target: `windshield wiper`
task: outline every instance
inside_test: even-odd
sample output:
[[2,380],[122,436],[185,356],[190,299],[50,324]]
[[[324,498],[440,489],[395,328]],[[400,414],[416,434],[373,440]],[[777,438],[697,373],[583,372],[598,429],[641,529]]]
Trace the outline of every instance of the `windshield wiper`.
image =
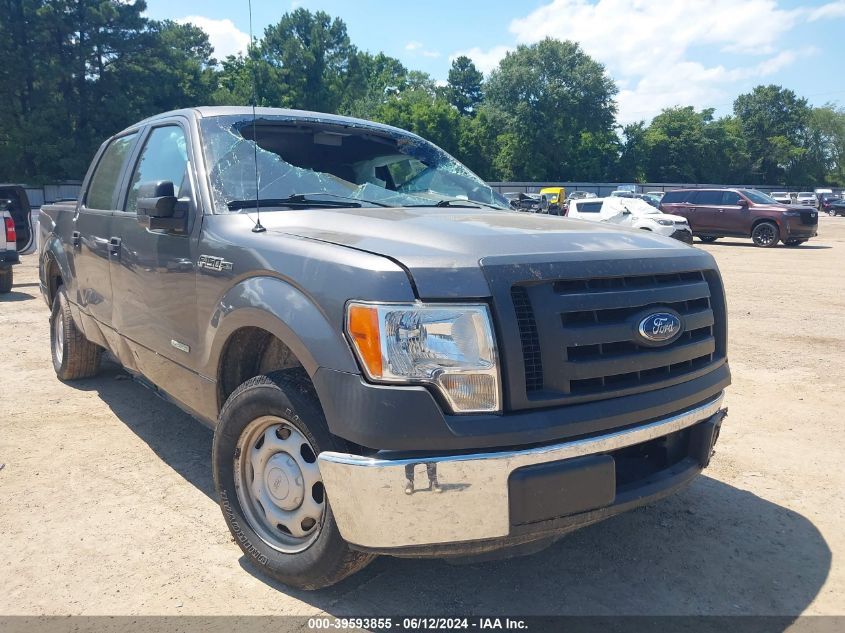
[[[249,199],[241,200],[233,200],[226,203],[229,210],[236,210],[252,208],[259,206],[263,207],[286,206],[324,208],[359,208],[363,206],[361,202],[381,207],[389,207],[390,205],[379,202],[324,192],[315,192],[313,193],[293,194],[284,198]],[[338,198],[338,200],[317,200],[315,196]],[[341,200],[349,201],[343,203]]]
[[432,204],[422,204],[402,205],[406,207],[433,207],[470,208],[477,208],[486,207],[498,210],[504,210],[503,208],[494,205],[473,200],[455,199],[444,199]]

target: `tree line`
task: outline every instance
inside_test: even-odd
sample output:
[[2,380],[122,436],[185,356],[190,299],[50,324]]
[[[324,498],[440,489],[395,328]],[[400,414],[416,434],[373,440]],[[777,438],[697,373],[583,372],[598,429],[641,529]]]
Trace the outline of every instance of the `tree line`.
[[81,178],[101,140],[140,119],[167,110],[198,105],[250,105],[285,107],[351,115],[406,128],[440,145],[487,180],[562,181],[754,183],[773,185],[845,185],[845,109],[832,105],[813,107],[792,91],[776,85],[759,86],[735,99],[732,115],[716,117],[713,109],[696,110],[693,106],[666,108],[649,123],[642,121],[622,126],[617,123],[616,85],[603,66],[586,54],[576,42],[549,39],[511,51],[486,78],[467,57],[454,58],[445,85],[385,54],[362,51],[352,43],[343,20],[302,8],[286,13],[251,43],[246,54],[216,59],[207,35],[195,25],[147,19],[143,0],[0,0],[0,180],[36,183]]

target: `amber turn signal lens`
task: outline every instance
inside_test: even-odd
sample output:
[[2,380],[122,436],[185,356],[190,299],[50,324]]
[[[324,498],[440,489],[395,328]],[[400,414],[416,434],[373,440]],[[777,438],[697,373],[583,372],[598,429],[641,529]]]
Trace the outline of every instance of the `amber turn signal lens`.
[[350,305],[348,315],[348,332],[358,352],[360,360],[364,363],[371,378],[381,378],[383,374],[382,354],[381,350],[378,311],[374,306]]

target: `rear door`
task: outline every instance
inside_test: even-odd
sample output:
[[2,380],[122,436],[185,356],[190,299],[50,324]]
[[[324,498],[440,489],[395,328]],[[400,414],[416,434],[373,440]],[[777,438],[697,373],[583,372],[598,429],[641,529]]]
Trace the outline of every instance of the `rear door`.
[[75,277],[77,284],[76,301],[81,309],[103,324],[111,326],[113,313],[112,284],[110,269],[110,260],[119,253],[111,242],[112,217],[117,204],[121,178],[138,136],[137,131],[112,140],[100,154],[93,172],[87,183],[76,215],[72,224],[71,248],[74,252]]
[[699,190],[694,192],[690,197],[686,216],[693,232],[698,233],[710,234],[714,232],[718,233],[716,226],[715,217],[722,200],[722,190]]
[[[192,168],[187,120],[175,119],[161,122],[145,130],[139,150],[133,158],[120,211],[115,213],[112,232],[120,241],[120,258],[112,260],[112,276],[115,295],[115,322],[119,333],[133,350],[138,367],[150,380],[159,385],[166,383],[170,368],[160,361],[163,357],[186,367],[194,367],[193,354],[197,346],[196,287],[197,240],[190,235],[198,232],[200,226],[195,199],[196,183]],[[173,182],[175,195],[180,199],[180,214],[187,214],[185,229],[150,229],[147,224],[139,222],[137,207],[139,189],[142,184],[162,181]]]
[[681,190],[670,191],[665,193],[660,202],[659,209],[665,213],[678,215],[684,217],[688,217],[689,205],[687,201],[693,192]]
[[596,201],[592,200],[588,201],[584,200],[571,200],[568,215],[570,217],[584,220],[601,221],[601,211],[603,202],[600,200]]

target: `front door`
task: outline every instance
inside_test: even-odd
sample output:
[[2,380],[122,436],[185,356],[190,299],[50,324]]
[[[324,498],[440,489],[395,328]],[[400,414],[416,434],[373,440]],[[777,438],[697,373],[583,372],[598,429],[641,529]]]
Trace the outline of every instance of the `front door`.
[[730,191],[725,191],[720,205],[716,211],[714,222],[725,235],[750,235],[751,229],[751,216],[748,205],[740,206],[741,197],[738,193]]
[[[197,347],[196,282],[197,240],[191,236],[199,233],[199,227],[187,129],[180,121],[155,126],[147,130],[128,180],[122,209],[115,214],[113,230],[120,240],[121,258],[113,263],[112,276],[115,293],[115,322],[119,333],[132,354],[132,364],[155,384],[168,388],[173,381],[185,376],[173,364],[189,370],[195,368],[194,354]],[[183,212],[187,214],[184,230],[170,229],[151,229],[138,221],[137,208],[139,188],[143,183],[171,181]]]
[[121,176],[138,135],[134,132],[113,140],[102,153],[85,191],[71,228],[71,247],[75,252],[73,260],[75,266],[76,296],[72,297],[82,310],[106,326],[112,326],[113,315],[112,286],[110,262],[116,255],[116,249],[112,239],[112,217],[117,204]]

